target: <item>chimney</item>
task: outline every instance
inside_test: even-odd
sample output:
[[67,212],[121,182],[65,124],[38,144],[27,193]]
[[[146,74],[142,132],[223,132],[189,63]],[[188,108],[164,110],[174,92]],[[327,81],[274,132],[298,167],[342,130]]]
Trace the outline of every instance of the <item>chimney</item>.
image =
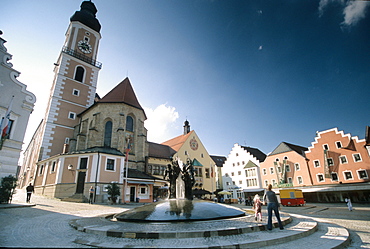
[[63,154],[64,154],[68,153],[69,145],[70,144],[64,143],[63,150]]

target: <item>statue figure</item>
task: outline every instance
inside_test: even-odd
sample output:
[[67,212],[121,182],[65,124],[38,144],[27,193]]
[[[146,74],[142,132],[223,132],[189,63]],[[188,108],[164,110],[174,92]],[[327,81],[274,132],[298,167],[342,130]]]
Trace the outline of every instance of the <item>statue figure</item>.
[[169,198],[172,199],[176,198],[176,180],[178,177],[181,171],[177,161],[172,161],[172,165],[170,164],[167,165],[167,168],[164,175],[164,179],[170,182],[169,190]]
[[170,164],[167,165],[167,168],[164,173],[164,179],[170,182],[169,191],[169,199],[173,199],[177,198],[176,187],[176,182],[181,172],[181,178],[184,183],[185,187],[185,191],[184,195],[186,199],[191,200],[193,200],[192,188],[195,184],[194,169],[192,160],[188,158],[187,163],[183,165],[182,170],[180,167],[177,160],[172,160],[172,165]]
[[195,183],[194,173],[194,169],[192,161],[188,158],[187,160],[187,164],[185,164],[183,165],[182,174],[182,180],[184,181],[185,187],[185,198],[188,200],[193,200],[192,186],[193,187]]

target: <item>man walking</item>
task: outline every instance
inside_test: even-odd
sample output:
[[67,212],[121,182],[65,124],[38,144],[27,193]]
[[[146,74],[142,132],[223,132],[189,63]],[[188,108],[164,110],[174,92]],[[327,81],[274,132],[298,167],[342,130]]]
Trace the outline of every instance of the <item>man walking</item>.
[[32,183],[30,183],[29,186],[26,187],[27,196],[26,198],[26,202],[29,203],[31,198],[32,193],[34,193],[34,185],[33,187]]
[[270,189],[272,189],[272,185],[270,183],[268,186],[268,191],[266,191],[263,197],[264,205],[267,203],[268,217],[268,221],[267,228],[268,230],[272,230],[272,211],[274,211],[276,218],[278,222],[279,227],[281,230],[284,229],[280,218],[279,209],[280,205],[277,199],[275,192]]

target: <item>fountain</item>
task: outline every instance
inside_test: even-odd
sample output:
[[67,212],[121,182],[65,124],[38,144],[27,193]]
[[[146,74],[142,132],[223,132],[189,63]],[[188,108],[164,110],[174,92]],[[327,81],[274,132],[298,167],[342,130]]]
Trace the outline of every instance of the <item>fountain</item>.
[[[75,243],[102,248],[254,248],[267,245],[265,233],[248,234],[266,230],[266,225],[255,223],[253,215],[248,215],[241,209],[228,205],[208,201],[193,199],[192,189],[194,182],[193,162],[189,159],[184,165],[179,161],[173,161],[166,170],[165,179],[170,182],[169,190],[169,199],[144,205],[123,212],[99,217],[92,217],[72,220],[69,225],[90,235],[76,239]],[[271,244],[281,243],[287,236],[283,232]],[[281,217],[284,226],[291,222],[291,217]],[[98,234],[116,238],[105,240],[101,236],[95,237],[90,234]],[[277,221],[273,224],[277,228]],[[299,230],[306,230],[300,226]]]
[[222,219],[245,216],[245,212],[238,208],[228,205],[217,203],[211,201],[197,200],[193,200],[192,188],[195,183],[193,161],[188,158],[186,163],[183,163],[179,160],[172,160],[172,164],[168,164],[164,177],[169,183],[169,199],[148,204],[114,215],[114,219],[118,221],[153,222],[169,222],[213,220]]

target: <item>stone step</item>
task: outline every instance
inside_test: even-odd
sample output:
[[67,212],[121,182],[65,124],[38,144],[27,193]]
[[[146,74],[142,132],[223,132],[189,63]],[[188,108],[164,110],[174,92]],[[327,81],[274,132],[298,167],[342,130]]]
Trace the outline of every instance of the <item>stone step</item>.
[[[239,217],[226,219],[188,222],[128,222],[112,221],[111,215],[103,217],[96,217],[72,220],[69,224],[77,230],[88,233],[106,236],[124,238],[147,239],[169,239],[184,238],[211,237],[233,235],[263,231],[267,230],[265,223],[254,221],[254,217],[250,215]],[[282,216],[281,219],[284,226],[292,222],[291,216]],[[276,228],[278,225],[276,219],[273,217],[273,224]]]
[[[207,233],[207,231],[220,231],[220,229],[212,229],[213,222],[203,222],[196,224],[193,221],[190,225],[195,228],[191,231],[183,231],[184,224],[177,223],[175,230],[170,237],[168,230],[163,229],[167,225],[162,223],[157,223],[156,230],[151,230],[151,234],[168,234],[155,239],[150,237],[141,236],[137,237],[137,234],[143,234],[147,233],[146,228],[155,229],[151,223],[149,227],[140,223],[135,225],[141,226],[143,230],[135,230],[135,227],[131,227],[132,234],[117,234],[117,226],[107,226],[105,218],[98,218],[106,225],[98,224],[99,222],[84,219],[76,220],[70,224],[78,230],[85,231],[84,235],[76,239],[74,242],[79,244],[104,248],[121,248],[125,247],[134,248],[262,248],[294,248],[298,246],[300,249],[307,248],[339,248],[343,247],[349,243],[349,234],[347,230],[337,225],[319,222],[306,218],[289,216],[283,218],[287,224],[284,230],[278,230],[276,220],[274,224],[275,228],[270,231],[265,230],[265,224],[253,222],[245,222],[250,226],[255,227],[244,232],[235,232],[244,230],[239,228],[234,229],[234,234],[222,231],[231,231],[232,227],[228,226],[227,222],[231,222],[230,220],[224,221],[224,229],[219,233]],[[194,232],[201,227],[208,230],[199,230],[197,236]],[[253,221],[253,216],[248,218]],[[92,222],[94,225],[87,225]]]
[[157,239],[144,239],[122,238],[110,238],[106,240],[101,240],[103,237],[84,236],[75,240],[75,243],[103,248],[121,248],[125,247],[132,248],[258,248],[288,242],[314,233],[317,229],[317,222],[309,222],[306,221],[290,226],[289,225],[283,230],[276,228],[270,231],[264,231],[234,235],[205,237],[187,238]]
[[268,249],[277,249],[296,248],[298,244],[300,249],[324,248],[322,249],[330,248],[337,249],[342,248],[346,248],[350,245],[351,241],[350,240],[350,236],[348,230],[336,224],[332,223],[324,222],[320,221],[318,224],[318,228],[316,232],[306,237],[299,238],[291,241],[286,241],[282,244],[272,245],[274,246],[267,246],[263,248]]
[[83,203],[87,203],[88,201],[88,199],[83,195],[85,194],[75,194],[69,197],[63,198],[62,197],[61,201],[72,202]]

